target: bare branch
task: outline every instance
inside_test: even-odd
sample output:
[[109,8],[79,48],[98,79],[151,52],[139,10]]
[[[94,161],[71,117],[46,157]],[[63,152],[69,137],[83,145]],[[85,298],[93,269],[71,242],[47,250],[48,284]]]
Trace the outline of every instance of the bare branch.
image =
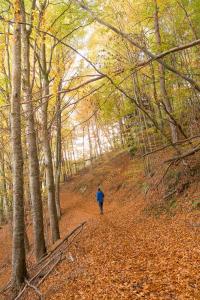
[[199,150],[200,152],[200,148],[199,144],[194,148],[193,149],[181,154],[182,155],[176,156],[170,159],[165,161],[165,163],[172,162],[172,163],[175,162],[179,161],[198,152]]
[[[168,70],[177,75],[189,83],[194,88],[199,92],[200,92],[200,86],[192,79],[184,75],[174,68],[169,65],[160,58],[155,54],[154,54],[145,47],[141,45],[137,42],[128,34],[124,32],[123,32],[114,26],[103,20],[97,16],[96,15],[90,8],[78,0],[73,0],[73,2],[77,3],[80,7],[86,11],[100,24],[108,28],[114,32],[127,40],[134,46],[140,50],[151,58],[151,60],[155,60],[162,65]],[[200,44],[200,40],[198,40],[198,44]],[[163,55],[166,57],[167,53]]]

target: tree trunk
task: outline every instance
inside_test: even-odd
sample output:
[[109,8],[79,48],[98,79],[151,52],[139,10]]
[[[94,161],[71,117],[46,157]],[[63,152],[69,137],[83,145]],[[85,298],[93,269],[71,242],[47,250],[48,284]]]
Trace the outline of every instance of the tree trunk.
[[[55,197],[57,213],[58,218],[60,219],[61,215],[60,200],[60,183],[61,165],[61,150],[62,152],[61,145],[61,99],[60,94],[58,94],[57,98],[57,102],[56,121],[56,155],[55,174]],[[60,91],[62,82],[62,80],[61,80],[58,86],[58,91]]]
[[[22,26],[22,51],[23,65],[22,74],[23,78],[22,85],[24,96],[24,101],[27,104],[24,104],[24,108],[26,119],[26,136],[28,156],[29,172],[29,178],[30,192],[32,211],[33,225],[34,245],[34,249],[36,260],[38,261],[45,255],[46,251],[45,240],[44,235],[43,212],[40,183],[40,177],[38,156],[37,147],[35,127],[34,113],[33,109],[31,93],[30,78],[30,57],[29,32],[27,32],[25,23]],[[22,10],[23,22],[26,23],[24,4],[23,0],[21,0],[22,6]]]
[[[165,106],[166,110],[169,114],[172,114],[172,108],[169,97],[168,96],[166,88],[165,75],[165,67],[162,65],[164,64],[159,64],[160,82],[160,90],[162,98],[162,101]],[[159,20],[158,13],[158,9],[157,0],[154,0],[155,6],[155,12],[154,16],[155,28],[156,41],[159,47],[162,45],[161,37],[160,32]],[[169,119],[171,131],[172,142],[175,143],[177,142],[178,138],[178,134],[176,126],[171,118],[169,116]]]
[[100,139],[99,130],[98,125],[97,114],[95,114],[95,119],[94,117],[95,122],[96,134],[97,139],[97,143],[99,150],[100,155],[102,155],[102,147]]
[[2,151],[1,156],[1,174],[0,174],[2,178],[2,208],[3,214],[5,221],[9,221],[9,208],[8,199],[7,186],[6,182],[5,165],[4,154]]
[[89,122],[87,127],[88,131],[88,136],[89,148],[90,162],[92,166],[93,164],[93,154],[92,143],[90,129],[90,124]]
[[43,104],[41,108],[42,128],[42,132],[43,148],[45,163],[46,176],[46,180],[48,196],[48,206],[50,223],[52,243],[53,243],[60,238],[58,218],[57,219],[57,214],[55,198],[55,190],[54,179],[53,168],[52,157],[49,138],[48,125],[48,118],[47,114],[48,108],[49,84],[48,75],[46,67],[46,54],[45,43],[45,39],[43,36],[43,41],[41,50],[42,80],[42,88]]
[[3,204],[3,198],[0,194],[0,225],[2,225],[4,220]]
[[83,137],[82,146],[82,150],[83,164],[85,167],[85,127],[83,127],[82,131],[83,129]]
[[[75,152],[74,148],[73,137],[71,137],[71,141],[72,153],[72,167],[74,164],[74,174],[76,174],[78,172],[76,160]],[[73,168],[72,169],[73,171]]]
[[18,291],[22,283],[24,282],[26,274],[25,244],[24,241],[24,230],[25,226],[24,221],[24,210],[23,187],[23,158],[21,136],[21,119],[20,115],[21,109],[20,105],[21,89],[21,29],[18,20],[20,20],[19,11],[20,4],[18,0],[16,0],[14,8],[15,12],[15,19],[13,41],[13,48],[12,79],[11,111],[11,134],[12,156],[13,187],[13,235],[12,258],[12,283],[15,291]]
[[93,121],[91,122],[92,128],[91,126],[92,131],[92,133],[94,144],[94,149],[93,147],[94,153],[94,157],[96,158],[100,155],[98,150],[99,150],[98,144],[97,142],[97,138],[95,130],[95,125]]

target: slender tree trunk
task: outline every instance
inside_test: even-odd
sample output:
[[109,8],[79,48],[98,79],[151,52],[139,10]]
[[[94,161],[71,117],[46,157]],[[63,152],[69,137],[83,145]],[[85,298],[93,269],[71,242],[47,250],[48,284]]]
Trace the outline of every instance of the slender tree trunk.
[[9,221],[9,209],[8,198],[7,187],[6,180],[5,167],[5,163],[4,154],[2,151],[1,156],[1,174],[0,174],[2,178],[2,208],[4,217],[6,221]]
[[110,130],[109,126],[104,126],[106,125],[102,124],[101,128],[107,141],[107,145],[106,149],[109,150],[107,149],[112,149],[114,148],[113,143],[110,132]]
[[[61,215],[60,200],[60,184],[61,166],[61,151],[62,153],[61,144],[61,98],[60,94],[58,94],[57,98],[57,102],[56,121],[56,154],[55,173],[55,197],[57,213],[58,218],[60,219]],[[61,80],[58,86],[58,91],[60,91],[62,82],[62,80]]]
[[14,5],[15,15],[14,33],[13,40],[13,49],[12,78],[11,112],[11,138],[12,150],[13,194],[13,235],[12,258],[12,281],[15,291],[18,291],[21,285],[25,281],[26,271],[25,247],[24,236],[25,229],[24,218],[24,209],[23,186],[23,158],[21,136],[21,118],[20,114],[21,110],[20,104],[21,90],[21,30],[19,22],[20,18],[19,13],[19,9],[20,5],[19,0],[16,0]]
[[191,19],[190,15],[187,11],[186,7],[184,6],[184,2],[181,0],[179,1],[177,1],[179,5],[183,10],[185,14],[187,20],[193,34],[195,39],[198,39],[199,37],[197,33],[196,29]]
[[52,157],[49,138],[48,125],[48,113],[47,115],[48,107],[49,85],[48,75],[47,71],[46,62],[45,38],[43,36],[43,41],[41,49],[42,81],[42,88],[43,104],[41,108],[42,128],[42,132],[43,148],[45,163],[46,175],[46,179],[48,195],[48,206],[50,222],[51,234],[52,241],[53,243],[60,238],[58,218],[57,219],[57,214],[55,198],[55,190],[54,179],[53,168]]
[[[45,240],[44,235],[43,212],[40,183],[40,177],[38,156],[37,147],[34,116],[31,93],[30,78],[30,57],[29,32],[27,32],[25,24],[22,24],[22,49],[23,67],[22,72],[23,78],[22,85],[24,96],[24,101],[27,104],[24,104],[24,108],[26,119],[26,136],[28,156],[29,172],[29,177],[30,193],[32,209],[33,226],[34,240],[34,249],[36,260],[38,261],[45,255],[46,251]],[[24,3],[23,0],[21,0],[23,22],[26,22]]]
[[0,194],[0,225],[2,225],[4,220],[4,216],[3,205],[3,198]]
[[85,127],[83,127],[83,141],[82,146],[83,146],[82,150],[83,160],[83,167],[85,167]]
[[67,143],[67,149],[65,149],[65,161],[68,161],[69,171],[70,169],[70,174],[72,177],[73,173],[73,160],[72,156],[71,147],[69,143],[71,142]]
[[72,150],[72,161],[74,165],[75,175],[77,173],[78,169],[77,168],[76,159],[74,147],[73,140],[72,136],[71,138],[71,142]]
[[8,77],[8,85],[7,89],[8,95],[9,97],[9,92],[11,89],[11,74],[10,59],[10,53],[9,49],[10,41],[10,24],[8,24],[7,34],[5,34],[5,38],[6,54],[6,64],[8,75],[7,73]]
[[[165,67],[162,65],[164,64],[159,64],[160,82],[160,90],[162,98],[162,101],[165,106],[166,110],[171,114],[172,114],[172,108],[169,97],[168,96],[166,88],[165,75]],[[155,28],[156,41],[159,47],[162,45],[159,22],[158,9],[157,0],[154,0],[155,6],[155,12],[154,16]],[[177,142],[178,138],[178,134],[176,126],[171,118],[169,116],[169,119],[171,131],[172,142],[175,143]]]
[[156,85],[156,80],[154,70],[153,64],[151,63],[150,62],[151,77],[152,77],[153,85],[153,93],[155,102],[156,102],[158,114],[159,116],[159,123],[162,129],[164,125],[163,124],[163,120],[161,108],[160,105],[162,104],[159,102],[158,95]]
[[90,124],[89,122],[87,127],[88,131],[88,135],[89,147],[89,151],[91,166],[93,163],[93,153],[92,149],[93,151],[92,147],[92,143],[90,129]]
[[73,172],[72,173],[71,160],[70,155],[69,144],[67,140],[67,146],[65,143],[64,156],[63,154],[65,162],[65,166],[67,166],[67,169],[70,176],[72,176]]
[[100,155],[102,155],[102,148],[101,144],[99,131],[98,124],[97,116],[95,113],[95,125],[96,131],[97,143],[99,150]]
[[94,143],[94,156],[95,158],[99,156],[100,155],[98,149],[99,151],[98,143],[97,142],[97,138],[95,130],[94,122],[91,122],[92,128],[92,132]]

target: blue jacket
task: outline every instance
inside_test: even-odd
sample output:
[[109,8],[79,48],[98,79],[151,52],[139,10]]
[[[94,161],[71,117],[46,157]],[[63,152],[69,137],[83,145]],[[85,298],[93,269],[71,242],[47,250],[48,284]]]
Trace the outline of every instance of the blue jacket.
[[101,191],[97,191],[96,196],[97,201],[101,203],[103,202],[104,198],[104,193]]

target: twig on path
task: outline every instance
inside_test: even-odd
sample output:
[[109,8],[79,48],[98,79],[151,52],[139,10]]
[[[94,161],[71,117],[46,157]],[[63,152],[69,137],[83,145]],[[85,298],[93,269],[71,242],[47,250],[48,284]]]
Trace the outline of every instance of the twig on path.
[[25,281],[27,285],[28,286],[34,290],[39,296],[41,300],[43,299],[42,293],[41,293],[37,287],[33,285],[26,279]]
[[14,300],[18,300],[22,295],[26,289],[28,285],[26,284],[28,283],[26,283],[23,288],[20,292],[14,299]]
[[9,282],[3,287],[2,288],[0,291],[0,294],[4,293],[4,292],[10,288],[11,284],[11,280],[9,280]]
[[0,270],[0,275],[3,271],[4,273],[4,270],[8,265],[5,263],[1,265]]
[[187,226],[188,224],[189,226],[195,228],[200,228],[200,214],[198,214],[200,213],[196,214],[190,217],[194,219],[189,220],[191,219],[185,220]]
[[163,197],[164,200],[168,199],[170,196],[174,195],[177,191],[178,190],[173,190],[173,191],[169,193]]

